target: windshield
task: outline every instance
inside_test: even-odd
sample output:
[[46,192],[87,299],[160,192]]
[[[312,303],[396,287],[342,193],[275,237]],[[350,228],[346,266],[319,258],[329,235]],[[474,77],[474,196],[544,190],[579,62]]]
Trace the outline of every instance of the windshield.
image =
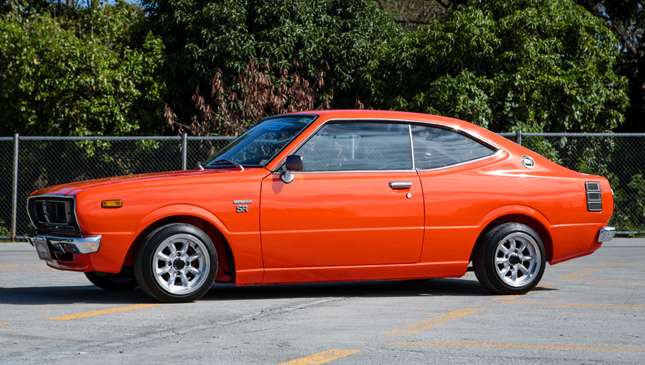
[[206,168],[212,168],[236,166],[253,167],[265,166],[269,162],[308,125],[314,120],[315,116],[284,116],[264,120],[254,126],[222,150],[206,164]]

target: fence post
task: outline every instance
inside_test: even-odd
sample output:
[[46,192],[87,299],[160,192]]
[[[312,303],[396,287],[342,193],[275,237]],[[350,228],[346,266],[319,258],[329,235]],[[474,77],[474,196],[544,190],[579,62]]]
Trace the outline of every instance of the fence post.
[[14,134],[14,154],[13,169],[12,192],[12,203],[11,222],[11,226],[10,239],[15,242],[17,234],[17,214],[18,192],[18,173],[19,151],[19,134]]
[[183,133],[182,136],[182,170],[187,170],[187,151],[188,147],[187,138],[187,133]]
[[516,143],[519,143],[517,144],[522,145],[522,134],[521,130],[517,130],[519,131],[516,131]]

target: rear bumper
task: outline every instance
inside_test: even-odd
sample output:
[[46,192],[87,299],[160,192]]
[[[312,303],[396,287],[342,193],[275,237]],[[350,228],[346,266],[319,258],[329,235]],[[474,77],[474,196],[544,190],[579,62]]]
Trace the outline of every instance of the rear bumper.
[[610,241],[614,238],[615,234],[615,227],[605,226],[599,230],[598,237],[597,241],[601,243],[609,242]]

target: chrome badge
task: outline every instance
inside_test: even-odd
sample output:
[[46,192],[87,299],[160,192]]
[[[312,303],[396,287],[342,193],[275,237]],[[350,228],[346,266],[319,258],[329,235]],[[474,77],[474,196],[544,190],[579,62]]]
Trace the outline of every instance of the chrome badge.
[[248,213],[249,209],[249,205],[254,201],[250,200],[234,200],[233,203],[235,205],[235,209],[236,213]]
[[534,161],[531,157],[527,156],[522,156],[522,160],[521,162],[524,167],[528,168],[532,168],[535,166],[535,162]]

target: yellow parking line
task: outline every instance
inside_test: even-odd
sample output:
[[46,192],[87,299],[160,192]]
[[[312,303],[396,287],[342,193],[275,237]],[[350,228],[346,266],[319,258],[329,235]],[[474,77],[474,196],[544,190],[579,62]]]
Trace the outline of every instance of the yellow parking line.
[[291,360],[286,362],[280,363],[280,365],[312,365],[325,364],[336,360],[342,358],[350,356],[359,352],[359,349],[331,349],[303,357]]
[[632,280],[609,279],[592,279],[587,282],[594,285],[604,286],[602,285],[612,286],[612,287],[617,285],[627,287],[645,287],[645,283],[640,282]]
[[136,304],[132,305],[127,305],[109,308],[105,309],[82,312],[74,313],[61,316],[51,317],[50,316],[49,320],[61,321],[65,321],[88,318],[111,314],[129,312],[158,306],[160,304]]
[[5,263],[0,263],[0,272],[11,272],[15,270],[18,266],[17,264]]
[[542,301],[530,300],[524,300],[516,302],[506,302],[509,304],[534,305],[549,308],[569,308],[582,309],[586,308],[591,309],[645,309],[645,304],[639,303],[551,303]]
[[451,311],[442,315],[417,322],[410,325],[391,330],[388,334],[390,336],[408,336],[427,331],[437,326],[453,320],[459,319],[473,314],[477,312],[475,309],[469,308],[464,308]]
[[560,280],[569,281],[578,281],[584,279],[601,270],[601,268],[587,268],[577,271],[573,272],[563,276]]
[[547,307],[558,308],[579,308],[602,309],[645,309],[645,304],[639,304],[617,303],[563,303],[559,304],[556,303],[552,304],[543,304]]
[[552,351],[580,351],[610,353],[640,353],[645,352],[645,347],[641,346],[629,346],[605,344],[582,344],[560,343],[521,343],[499,342],[469,340],[451,341],[438,341],[407,341],[391,343],[389,344],[396,347],[411,348],[437,347],[440,348],[472,348],[506,350],[529,350]]

